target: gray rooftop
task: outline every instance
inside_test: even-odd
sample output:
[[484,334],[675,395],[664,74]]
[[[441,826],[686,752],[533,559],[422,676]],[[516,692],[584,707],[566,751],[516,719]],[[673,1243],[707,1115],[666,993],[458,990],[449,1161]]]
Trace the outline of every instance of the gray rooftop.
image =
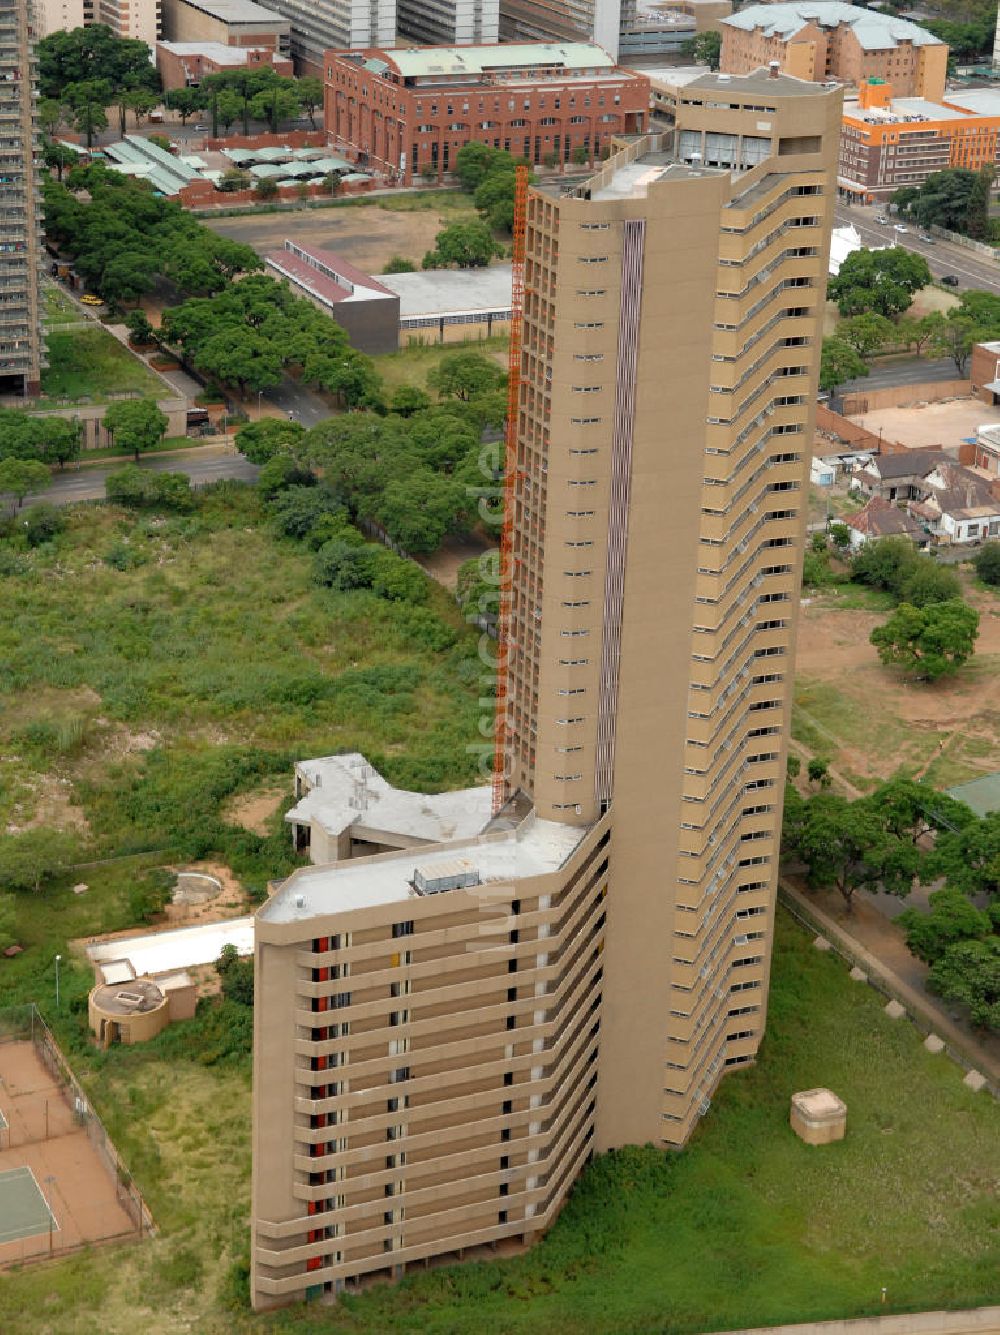
[[614,69],[615,62],[602,47],[592,43],[567,41],[562,43],[546,42],[460,47],[423,47],[397,48],[380,52],[384,64],[394,65],[402,77],[459,75],[464,76],[537,67],[558,67],[569,69]]
[[479,269],[446,269],[379,276],[379,281],[400,296],[400,318],[509,310],[512,302],[512,268],[510,262]]
[[968,112],[981,115],[1000,115],[1000,88],[982,88],[968,91],[948,91],[945,95],[950,106],[956,107]]
[[764,67],[745,75],[731,75],[720,73],[711,73],[687,83],[684,93],[705,92],[727,93],[731,96],[764,95],[787,97],[806,96],[813,97],[824,94],[834,95],[834,90],[816,82],[801,79],[782,73],[773,75]]
[[203,12],[228,23],[252,23],[256,24],[273,23],[276,31],[288,28],[289,20],[276,12],[268,9],[252,0],[184,0],[185,3]]
[[864,50],[888,50],[903,42],[909,42],[916,46],[941,44],[940,40],[927,30],[904,19],[896,18],[888,14],[864,9],[838,0],[821,0],[821,3],[783,3],[751,5],[721,21],[728,26],[747,31],[762,29],[766,35],[788,39],[810,22],[829,29],[844,23],[853,29]]
[[[589,829],[542,820],[530,814],[514,832],[460,843],[349,860],[325,866],[302,868],[294,872],[259,910],[256,917],[265,922],[283,923],[305,921],[315,916],[400,903],[418,896],[411,883],[417,865],[426,877],[452,869],[456,860],[466,860],[478,871],[481,885],[512,882],[557,871],[575,851]],[[476,888],[444,893],[476,894]]]

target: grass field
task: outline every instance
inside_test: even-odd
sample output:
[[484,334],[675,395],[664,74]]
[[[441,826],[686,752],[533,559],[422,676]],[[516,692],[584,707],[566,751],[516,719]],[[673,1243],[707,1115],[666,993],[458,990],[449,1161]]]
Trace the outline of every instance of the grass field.
[[[508,339],[503,335],[461,343],[431,344],[414,343],[398,352],[374,357],[373,362],[384,383],[389,396],[402,385],[406,384],[427,390],[427,375],[438,366],[443,357],[456,352],[469,351],[479,352],[492,358],[506,370]],[[436,398],[435,392],[431,391],[432,398]]]
[[[536,1250],[514,1259],[416,1273],[401,1285],[347,1298],[338,1309],[297,1309],[254,1318],[239,1304],[249,1190],[249,1089],[245,1066],[204,1066],[183,1042],[182,1026],[143,1048],[81,1053],[73,1057],[150,1203],[162,1236],[141,1246],[110,1250],[0,1279],[0,1326],[27,1335],[72,1335],[92,1329],[116,1335],[143,1325],[165,1335],[188,1330],[204,1335],[326,1331],[362,1335],[424,1332],[435,1335],[612,1335],[653,1331],[674,1335],[754,1324],[881,1312],[880,1289],[887,1286],[889,1311],[976,1304],[998,1299],[1000,1208],[995,1150],[1000,1123],[996,1102],[963,1088],[958,1068],[923,1051],[916,1031],[885,1018],[876,993],[850,981],[842,964],[813,950],[809,937],[782,913],[778,919],[768,1035],[758,1065],[725,1081],[688,1150],[675,1157],[640,1149],[602,1158],[588,1170],[555,1228]],[[849,1107],[847,1140],[821,1150],[802,1145],[787,1127],[790,1092],[823,1084],[837,1090]],[[84,1019],[65,1015],[56,1027],[67,1044]]]
[[66,294],[53,281],[44,283],[44,321],[46,328],[79,323],[83,319],[78,308]]
[[42,408],[46,399],[97,402],[106,401],[111,393],[119,394],[131,391],[161,399],[166,393],[163,382],[105,330],[95,325],[87,328],[67,330],[51,329],[46,338],[49,365],[42,372]]

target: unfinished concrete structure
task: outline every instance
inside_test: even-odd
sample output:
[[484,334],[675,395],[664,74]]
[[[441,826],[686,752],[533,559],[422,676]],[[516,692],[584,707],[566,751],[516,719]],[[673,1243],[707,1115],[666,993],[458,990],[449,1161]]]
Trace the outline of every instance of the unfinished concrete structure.
[[[527,203],[523,318],[514,437],[508,455],[509,554],[497,815],[478,833],[443,829],[439,800],[390,791],[375,806],[360,790],[319,813],[324,777],[289,815],[297,825],[328,826],[323,854],[343,860],[296,871],[257,913],[252,1280],[255,1306],[328,1296],[373,1274],[399,1275],[409,1263],[512,1237],[531,1239],[550,1223],[591,1152],[633,1143],[684,1144],[724,1073],[754,1060],[765,1018],[794,638],[840,117],[840,92],[760,71],[744,79],[703,76],[680,93],[675,133],[632,139],[594,176],[532,188]],[[351,859],[355,837],[372,837],[385,851]],[[476,801],[458,793],[464,819]]]

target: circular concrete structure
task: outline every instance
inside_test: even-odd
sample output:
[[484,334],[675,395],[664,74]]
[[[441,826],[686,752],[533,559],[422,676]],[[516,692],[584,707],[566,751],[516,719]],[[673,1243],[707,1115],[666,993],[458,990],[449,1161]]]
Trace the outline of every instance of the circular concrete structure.
[[172,903],[191,905],[207,902],[222,892],[222,883],[215,877],[205,873],[190,871],[179,871],[176,877],[176,884],[172,897]]
[[140,978],[121,983],[104,983],[93,987],[88,1000],[89,1026],[102,1047],[107,1047],[117,1041],[127,1044],[145,1041],[152,1038],[166,1027],[169,1022],[168,1001],[162,990],[148,978]]

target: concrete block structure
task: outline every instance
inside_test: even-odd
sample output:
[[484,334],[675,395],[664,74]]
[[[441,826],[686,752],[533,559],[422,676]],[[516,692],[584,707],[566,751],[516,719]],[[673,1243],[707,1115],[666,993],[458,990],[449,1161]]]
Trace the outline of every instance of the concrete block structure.
[[405,185],[427,172],[439,179],[453,170],[456,153],[469,141],[491,144],[537,164],[549,159],[568,164],[575,148],[584,148],[593,162],[616,135],[641,132],[649,121],[649,86],[645,76],[618,67],[606,52],[589,43],[526,43],[521,45],[326,52],[324,122],[331,145],[360,165]]
[[499,0],[397,0],[397,42],[401,47],[411,43],[437,46],[485,45],[498,42],[499,20]]
[[846,1134],[847,1108],[841,1099],[828,1089],[818,1088],[793,1094],[791,1098],[790,1125],[801,1140],[810,1145],[824,1145],[844,1139]]
[[93,8],[91,0],[86,4],[81,0],[34,0],[34,18],[38,38],[43,38],[56,31],[68,31],[85,25],[88,16],[92,16]]
[[400,297],[390,289],[332,252],[286,240],[282,249],[264,256],[269,273],[288,282],[297,296],[310,300],[344,328],[355,348],[371,355],[398,351]]
[[286,17],[252,0],[162,0],[162,38],[169,43],[217,43],[225,46],[270,49],[284,56],[288,55],[290,44],[290,22]]
[[865,80],[880,79],[891,83],[900,97],[918,97],[940,103],[944,94],[949,48],[926,29],[906,20],[836,0],[807,4],[792,2],[750,5],[722,21],[721,71],[740,75],[776,60],[782,72],[821,83],[832,80],[857,87]]
[[622,19],[623,0],[500,0],[500,37],[503,42],[518,42],[542,40],[567,41],[592,41],[601,46],[612,58],[618,59]]
[[[473,836],[459,823],[446,833],[437,800],[382,792],[373,803],[367,779],[327,816],[329,862],[296,870],[257,912],[251,1290],[257,1308],[303,1298],[328,1301],[371,1276],[399,1276],[410,1264],[511,1238],[530,1241],[550,1224],[591,1153],[636,1142],[676,1148],[687,1141],[723,1076],[753,1061],[765,1029],[786,740],[840,116],[840,91],[761,71],[742,79],[708,75],[687,85],[672,134],[629,138],[597,172],[530,188],[525,209],[523,318],[510,439],[494,813]],[[476,801],[456,794],[463,822]]]
[[291,50],[298,74],[324,78],[324,56],[331,48],[356,49],[379,47],[391,48],[396,44],[397,0],[375,0],[362,4],[349,0],[268,0],[271,5],[291,24]]
[[510,263],[476,270],[447,269],[384,275],[381,281],[399,296],[399,337],[401,347],[413,340],[431,343],[460,342],[507,333],[510,327],[512,280]]
[[41,165],[37,115],[37,62],[34,45],[37,36],[32,5],[24,0],[0,0],[0,185],[3,191],[0,212],[0,394],[38,395],[43,357],[41,278],[44,255],[42,240]]

